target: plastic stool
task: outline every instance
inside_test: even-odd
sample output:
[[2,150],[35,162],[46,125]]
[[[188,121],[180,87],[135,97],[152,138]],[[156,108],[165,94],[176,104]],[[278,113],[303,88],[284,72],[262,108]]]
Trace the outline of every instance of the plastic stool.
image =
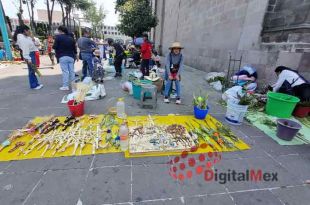
[[[141,109],[142,108],[145,106],[152,106],[154,110],[157,106],[157,86],[150,84],[142,84],[141,87],[140,105]],[[151,99],[148,98],[150,97],[146,97],[147,92],[148,93],[151,93]]]

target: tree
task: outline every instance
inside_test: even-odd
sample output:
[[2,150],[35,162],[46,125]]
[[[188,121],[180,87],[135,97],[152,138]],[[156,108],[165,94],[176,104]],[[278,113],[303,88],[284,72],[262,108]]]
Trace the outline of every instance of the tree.
[[19,9],[17,14],[19,22],[20,27],[22,25],[24,25],[24,22],[22,18],[23,14],[23,10],[22,5],[23,4],[22,0],[19,0]]
[[118,0],[116,6],[116,11],[119,12],[120,16],[120,24],[118,25],[118,29],[123,33],[128,36],[134,37],[135,36],[140,36],[145,32],[149,32],[152,28],[156,26],[158,21],[157,18],[153,13],[150,4],[149,0]]
[[29,15],[30,19],[30,24],[31,28],[35,34],[37,32],[36,27],[36,25],[34,19],[34,11],[35,5],[37,2],[37,0],[24,0],[27,2],[25,2],[27,5]]
[[105,17],[103,5],[100,6],[98,10],[97,9],[95,5],[91,5],[89,9],[88,8],[84,14],[85,18],[86,19],[91,23],[93,32],[94,33],[96,37],[98,37],[102,35],[104,20]]
[[55,0],[46,0],[47,9],[48,19],[48,33],[51,34],[52,28],[53,10],[54,11]]
[[71,26],[69,24],[71,17],[72,10],[75,8],[80,10],[85,11],[93,5],[91,4],[95,4],[89,0],[57,0],[61,7],[63,16],[63,25],[67,25],[67,27]]

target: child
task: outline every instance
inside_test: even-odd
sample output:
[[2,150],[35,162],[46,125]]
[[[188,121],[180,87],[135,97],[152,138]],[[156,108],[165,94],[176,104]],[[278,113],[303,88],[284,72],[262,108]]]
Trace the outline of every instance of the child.
[[165,69],[165,78],[166,82],[164,95],[165,95],[164,103],[170,103],[169,99],[170,91],[172,84],[172,82],[175,82],[177,98],[176,96],[176,104],[181,104],[180,93],[180,87],[181,73],[183,69],[183,56],[181,52],[181,48],[182,50],[183,48],[179,42],[174,42],[170,48],[168,48],[172,51],[167,55]]
[[6,53],[4,49],[2,48],[4,47],[0,47],[0,61],[6,60]]
[[100,50],[96,49],[98,50],[95,50],[93,54],[94,54],[93,62],[94,66],[93,77],[92,75],[92,80],[97,83],[103,83],[104,74],[104,70],[101,62],[101,57],[100,59],[101,54]]
[[152,59],[157,67],[160,68],[161,64],[160,63],[160,57],[157,52],[158,51],[154,51],[153,54]]

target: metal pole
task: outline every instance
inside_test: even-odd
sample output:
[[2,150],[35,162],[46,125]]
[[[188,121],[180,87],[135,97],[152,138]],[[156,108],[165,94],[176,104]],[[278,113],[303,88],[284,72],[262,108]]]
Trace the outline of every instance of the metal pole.
[[231,65],[232,57],[230,52],[229,54],[229,62],[227,74],[226,81],[225,89],[226,88],[229,86],[229,78]]
[[8,35],[8,32],[6,22],[5,20],[3,8],[2,1],[0,0],[0,27],[4,44],[7,58],[9,59],[7,60],[12,60],[13,58],[10,43]]

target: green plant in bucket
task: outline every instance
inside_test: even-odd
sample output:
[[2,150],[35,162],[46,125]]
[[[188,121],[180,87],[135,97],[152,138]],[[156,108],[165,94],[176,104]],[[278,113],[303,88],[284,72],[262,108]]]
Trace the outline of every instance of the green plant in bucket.
[[253,100],[254,100],[252,96],[250,94],[246,93],[242,96],[240,96],[237,92],[238,100],[239,98],[239,103],[237,104],[242,105],[250,105]]
[[193,105],[198,108],[202,110],[206,110],[208,106],[207,99],[208,101],[208,96],[207,94],[203,96],[202,94],[201,96],[201,91],[199,96],[195,96],[195,93],[193,96]]

